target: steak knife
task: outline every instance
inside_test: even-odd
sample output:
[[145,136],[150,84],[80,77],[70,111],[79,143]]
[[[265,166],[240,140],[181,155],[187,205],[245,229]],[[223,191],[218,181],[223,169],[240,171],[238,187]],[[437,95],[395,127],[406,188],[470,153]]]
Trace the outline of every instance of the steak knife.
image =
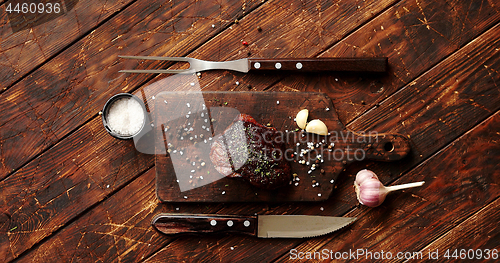
[[323,235],[336,231],[354,222],[357,218],[347,217],[317,216],[307,215],[267,215],[249,216],[227,215],[201,214],[186,214],[164,213],[154,217],[151,224],[159,231],[166,234],[195,233],[224,233],[228,232],[246,234],[263,238],[305,238]]

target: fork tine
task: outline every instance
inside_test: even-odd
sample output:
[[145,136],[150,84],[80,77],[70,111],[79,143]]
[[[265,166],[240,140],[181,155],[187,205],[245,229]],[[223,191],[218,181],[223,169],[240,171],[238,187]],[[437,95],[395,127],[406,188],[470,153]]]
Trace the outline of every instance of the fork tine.
[[160,69],[158,70],[121,70],[118,72],[123,73],[143,73],[158,74],[162,73],[173,74],[190,73],[194,71],[188,69],[174,70]]
[[135,56],[119,55],[118,57],[126,59],[131,59],[150,60],[157,60],[174,61],[178,61],[189,62],[189,58],[185,57],[167,57],[149,56]]
[[[190,58],[184,57],[168,57],[146,56],[135,56],[119,55],[120,58],[128,59],[149,60],[161,60],[166,61],[183,62],[187,62],[189,63]],[[191,70],[191,65],[190,63],[190,68],[186,69],[172,70],[163,69],[153,70],[121,70],[118,72],[125,73],[145,73],[156,74],[163,73],[172,74],[189,73],[193,70]]]

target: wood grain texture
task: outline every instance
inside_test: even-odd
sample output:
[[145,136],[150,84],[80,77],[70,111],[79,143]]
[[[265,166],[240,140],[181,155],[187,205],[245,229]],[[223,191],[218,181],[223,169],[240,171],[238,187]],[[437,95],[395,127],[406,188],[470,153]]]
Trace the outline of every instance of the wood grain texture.
[[[40,68],[0,95],[3,112],[0,123],[1,178],[0,197],[0,259],[12,260],[16,254],[20,262],[83,261],[139,261],[147,259],[152,262],[184,261],[263,262],[288,260],[290,249],[313,251],[325,248],[334,250],[351,248],[425,251],[429,248],[445,249],[454,246],[485,248],[498,247],[497,211],[498,207],[498,118],[498,5],[492,1],[471,0],[457,1],[404,0],[400,1],[264,1],[217,1],[186,1],[162,3],[135,3]],[[335,74],[295,75],[243,74],[218,71],[202,73],[199,80],[204,90],[229,90],[322,91],[332,98],[341,119],[353,130],[376,130],[380,132],[399,132],[409,136],[418,151],[397,163],[362,162],[348,167],[338,179],[329,200],[316,203],[271,204],[266,203],[206,204],[174,203],[158,204],[155,194],[155,171],[146,165],[133,163],[142,159],[141,155],[132,156],[131,145],[112,145],[115,141],[106,137],[97,114],[106,99],[118,92],[135,90],[152,76],[115,74],[119,69],[169,67],[160,63],[143,64],[121,61],[115,55],[117,54],[190,56],[210,60],[223,60],[250,56],[273,57],[356,56],[374,55],[389,56],[391,68],[387,76]],[[238,215],[273,214],[359,215],[358,223],[333,235],[305,240],[256,239],[232,235],[205,237],[194,235],[172,239],[156,232],[150,225],[152,216],[161,212],[234,214]],[[355,172],[364,168],[374,169],[385,184],[394,184],[419,180],[424,177],[428,182],[424,187],[393,193],[380,208],[372,209],[358,207],[352,186]],[[30,52],[19,52],[19,61],[28,61]],[[119,168],[122,160],[133,160],[126,170]],[[84,145],[96,148],[92,150],[79,147],[81,140]],[[115,157],[118,147],[127,152]],[[473,230],[480,221],[485,229]],[[91,142],[92,136],[103,140]],[[59,26],[52,31],[64,32]],[[478,125],[494,113],[494,117]],[[166,77],[161,75],[150,82]]]
[[[110,60],[117,60],[116,50],[121,50],[125,44],[118,39],[125,34],[127,44],[142,43],[145,50],[157,41],[171,40],[165,44],[184,46],[175,50],[179,54],[216,34],[221,27],[214,28],[211,34],[202,33],[212,25],[201,25],[191,31],[195,36],[195,40],[178,32],[183,24],[193,22],[185,12],[195,12],[196,8],[183,1],[179,6],[167,6],[178,15],[172,16],[157,6],[144,3],[136,3],[131,10],[122,13],[109,22],[109,27],[94,32],[99,38],[88,37],[77,43],[47,64],[2,94],[2,104],[5,111],[2,118],[2,193],[1,198],[3,219],[9,219],[3,223],[11,229],[21,230],[15,233],[4,231],[1,246],[9,250],[2,250],[1,259],[11,260],[48,236],[87,209],[103,199],[115,189],[119,188],[143,171],[144,167],[150,167],[152,159],[138,154],[130,143],[118,142],[103,131],[101,121],[96,114],[110,95],[133,88],[132,79],[141,84],[143,76],[127,79],[122,75],[117,75],[118,68]],[[178,26],[167,36],[148,42],[144,31],[152,22],[143,18],[151,15],[162,21],[157,26]],[[202,10],[207,19],[221,15],[213,10]],[[242,13],[240,9],[228,6],[228,13],[236,17]],[[112,36],[117,37],[112,48],[106,40]],[[59,147],[51,147],[61,138],[65,138]],[[89,120],[93,119],[77,131],[72,131]],[[34,157],[36,158],[19,170],[21,166]],[[36,156],[49,148],[53,148],[42,155]],[[179,38],[175,39],[168,38],[178,34]],[[121,167],[122,162],[132,167]],[[31,89],[40,89],[34,94]],[[61,155],[69,159],[60,160]],[[126,24],[137,26],[132,29]],[[82,163],[74,163],[82,158]]]
[[[432,82],[446,83],[446,79],[450,78],[450,83],[458,78],[460,83],[468,83],[461,85],[457,85],[443,86],[443,88],[460,88],[466,90],[475,90],[476,97],[483,97],[482,93],[487,92],[497,92],[494,82],[489,78],[490,74],[496,75],[489,69],[497,67],[495,63],[497,57],[495,51],[497,49],[495,39],[498,34],[495,27],[481,36],[469,45],[463,48],[460,52],[434,68],[427,74],[433,74],[440,75],[442,79],[436,80]],[[339,186],[332,197],[332,202],[323,203],[322,205],[309,207],[305,206],[296,205],[297,209],[295,212],[307,214],[310,213],[318,213],[320,206],[325,208],[332,207],[328,211],[334,215],[348,211],[356,206],[357,202],[352,188],[353,176],[357,171],[368,166],[376,171],[384,182],[393,181],[420,162],[423,158],[427,158],[436,152],[435,150],[419,147],[419,155],[412,156],[408,159],[396,164],[384,165],[376,166],[372,163],[366,163],[348,170],[344,174],[350,175],[350,178],[346,178]],[[370,117],[366,116],[366,120],[375,119],[379,116],[388,115],[387,120],[398,121],[404,121],[399,118],[399,112],[394,107],[405,105],[410,108],[412,104],[406,104],[408,99],[422,99],[427,102],[420,106],[423,109],[434,107],[442,110],[443,117],[451,114],[441,105],[447,105],[454,101],[453,97],[445,96],[440,100],[436,100],[428,95],[416,94],[410,92],[405,94],[397,93],[394,98],[400,98],[403,102],[400,104],[382,104],[370,112]],[[312,240],[297,248],[298,250],[307,251],[314,251],[313,248],[317,249],[321,248],[330,242],[333,244],[343,244],[341,243],[351,244],[357,240],[355,238],[351,239],[349,237],[351,230],[343,235],[346,238],[340,238],[336,235],[326,241],[322,239]],[[429,167],[429,171],[420,174],[445,178],[449,177],[447,171],[453,170],[453,168],[436,170],[434,167],[445,160],[459,160],[459,158],[454,156],[452,151],[447,157],[439,158],[435,161],[437,165]],[[247,241],[246,251],[243,255],[259,253],[266,245],[258,241],[253,242]],[[407,129],[399,125],[394,124],[376,128],[382,131],[403,131],[413,139],[413,130]],[[275,253],[267,257],[259,258],[263,261],[270,261],[274,259],[274,255],[286,254],[281,260],[286,261],[288,258],[289,247],[284,245],[282,249],[275,247]],[[411,204],[410,208],[414,207],[415,203],[420,200],[420,196],[427,200],[423,193],[405,198],[404,192],[398,199],[404,204]],[[373,229],[373,238],[377,237],[376,229],[384,224],[381,220],[375,221],[377,217],[375,216],[366,220],[369,225],[363,228],[369,230]],[[420,120],[425,123],[442,117],[438,115],[412,114],[414,115],[408,115],[413,121]],[[449,74],[446,73],[454,63],[468,65],[467,71],[459,75]],[[472,127],[472,123],[466,121],[470,126],[461,128],[465,123],[456,123],[449,128],[458,134],[462,134]],[[433,147],[438,148],[442,147],[453,141],[456,135],[447,137],[444,139],[434,141]],[[442,122],[438,120],[435,124],[426,126],[418,125],[412,126],[417,130],[425,127],[427,131],[439,130],[440,127],[435,126]],[[174,242],[163,250],[158,254],[165,256],[174,253],[171,249],[176,247]],[[404,182],[419,181],[423,178],[416,173],[414,178],[401,177],[398,182]],[[468,217],[467,210],[461,210],[462,215],[456,215],[452,212],[446,215],[452,220],[454,220],[455,216],[463,218]],[[475,119],[487,118],[496,106],[488,111],[480,111],[483,115],[475,115]],[[429,77],[424,75],[421,79],[417,79],[416,82],[421,84],[423,88],[427,86],[426,81]],[[359,241],[358,245],[364,248],[368,248],[369,246],[365,239],[358,237]],[[402,229],[407,229],[412,232],[412,224],[403,222]],[[486,138],[494,137],[496,132],[494,128],[489,128],[493,133],[483,136]],[[392,213],[398,214],[398,206],[392,206],[387,210],[396,211]],[[354,212],[348,215],[353,216],[359,215],[362,218],[367,214]],[[469,58],[470,54],[476,54],[476,56],[484,56],[483,59]],[[238,243],[238,239],[227,240],[227,244]],[[479,77],[467,82],[467,77],[473,75]],[[469,107],[468,103],[457,103],[456,106]],[[484,48],[484,52],[474,52],[475,48]],[[488,61],[493,62],[486,67],[483,66],[484,61]],[[176,258],[182,258],[182,253],[175,252]],[[432,193],[444,193],[436,188],[434,188]],[[387,218],[382,211],[380,213],[380,219]],[[451,224],[442,233],[452,228],[455,225]],[[484,161],[484,163],[494,164],[497,161]],[[383,244],[391,244],[395,246],[390,239]],[[401,246],[410,242],[400,240]],[[492,158],[498,158],[498,155],[492,152]],[[406,88],[414,88],[415,84],[410,84]],[[454,206],[454,201],[450,199],[450,206]],[[423,229],[413,227],[415,231],[420,231]],[[390,229],[387,235],[395,234]],[[383,111],[379,111],[381,106],[385,107]],[[207,255],[200,255],[200,258],[205,258]],[[489,175],[490,180],[496,177]],[[398,220],[403,220],[404,217],[398,217]],[[478,174],[474,177],[482,177],[482,175]],[[436,216],[441,212],[437,212],[432,216]],[[475,207],[470,202],[469,207]],[[421,239],[411,239],[417,242]],[[368,125],[363,127],[371,129]],[[468,175],[462,174],[466,179]],[[225,249],[231,245],[223,246]],[[438,133],[444,136],[446,133]],[[462,196],[467,192],[461,192]],[[180,244],[185,241],[179,241]],[[433,207],[428,210],[432,211]],[[429,222],[426,218],[424,221]],[[489,44],[485,46],[485,42]],[[489,190],[494,192],[497,190]],[[426,194],[432,190],[428,190]],[[445,194],[450,191],[445,191]]]
[[[469,217],[454,228],[421,250],[423,254],[438,251],[443,259],[448,259],[444,256],[448,250],[451,259],[457,259],[457,257],[453,257],[455,249],[459,259],[484,259],[495,260],[495,250],[500,252],[500,231],[498,223],[500,221],[499,198],[498,198],[473,215]],[[465,250],[465,256],[461,256],[462,250]],[[471,257],[471,249],[474,250],[474,255]],[[473,242],[463,242],[469,240]]]
[[[498,51],[500,44],[497,37],[500,33],[500,26],[497,25],[442,62],[430,71],[410,83],[399,92],[389,98],[377,107],[361,116],[349,125],[350,130],[367,129],[385,132],[397,132],[408,135],[412,142],[412,163],[417,163],[420,159],[425,158],[473,127],[499,109],[499,98],[500,90],[496,81],[500,76],[498,71],[494,70],[500,66]],[[398,174],[402,172],[399,168],[393,166],[393,174]]]
[[[313,240],[306,242],[295,248],[299,251],[317,251],[323,249],[335,251],[347,251],[351,248],[365,248],[371,251],[382,251],[391,252],[394,257],[391,261],[397,261],[396,256],[398,252],[417,251],[424,249],[428,243],[432,242],[452,229],[461,230],[458,226],[468,218],[474,221],[474,214],[498,198],[500,194],[499,179],[499,173],[496,168],[499,158],[500,148],[495,138],[499,138],[497,132],[500,127],[500,114],[497,113],[435,155],[393,183],[395,184],[423,180],[427,182],[424,186],[405,191],[392,193],[386,200],[383,205],[374,209],[362,206],[348,213],[348,216],[356,216],[360,218],[350,230],[335,235],[328,239],[317,242]],[[456,239],[456,243],[466,247],[475,241],[469,239]],[[288,261],[288,254],[280,258],[279,262]],[[484,238],[498,244],[489,237],[481,236]],[[363,257],[363,261],[370,261]],[[482,155],[478,152],[488,153]],[[489,246],[483,248],[494,248]]]
[[[79,261],[108,262],[116,260],[121,261],[132,261],[136,262],[155,251],[159,247],[166,244],[171,240],[150,227],[151,220],[154,214],[167,211],[165,206],[159,207],[154,193],[155,175],[154,168],[150,170],[128,185],[121,191],[107,199],[80,218],[42,244],[35,250],[31,250],[20,259],[21,262],[62,262]],[[202,210],[198,206],[194,210]],[[174,210],[171,206],[168,210]]]
[[[117,73],[120,69],[137,67],[139,61],[123,61],[118,58],[118,54],[127,50],[140,50],[147,54],[160,55],[181,56],[220,32],[226,26],[244,13],[237,5],[224,4],[221,11],[217,5],[211,9],[200,9],[197,4],[193,5],[191,1],[180,1],[173,5],[151,4],[140,1],[135,3],[112,19],[103,27],[79,41],[8,90],[0,95],[0,106],[4,112],[0,121],[2,127],[1,144],[3,148],[1,152],[0,178],[4,178],[56,142],[97,114],[108,98],[117,93],[131,91],[148,78],[142,74],[133,76]],[[257,5],[260,1],[246,2],[247,9]],[[214,20],[223,22],[214,27],[209,23],[201,23]],[[159,63],[148,66],[158,67]],[[202,18],[193,18],[198,15]]]
[[[157,195],[162,202],[263,202],[319,201],[328,199],[333,189],[333,184],[346,164],[367,159],[394,161],[403,159],[410,150],[409,143],[405,137],[397,134],[382,134],[374,133],[358,134],[348,130],[339,121],[331,100],[324,93],[267,92],[162,92],[156,96],[156,140],[160,142],[157,147],[168,148],[169,154],[161,154],[159,150],[155,156],[157,172]],[[259,123],[275,128],[278,132],[275,140],[285,143],[280,156],[291,165],[290,180],[293,173],[296,177],[290,183],[275,190],[259,189],[240,179],[223,177],[211,161],[211,140],[225,131],[239,114],[249,114]],[[327,125],[330,135],[322,136],[300,131],[293,118],[300,109],[310,109],[309,120],[320,119]]]
[[[222,34],[208,41],[187,56],[207,60],[220,61],[236,59],[247,57],[274,58],[311,58],[320,53],[337,41],[346,36],[360,24],[364,23],[389,6],[398,1],[365,1],[354,4],[348,1],[330,2],[332,1],[307,2],[295,0],[285,2],[279,1],[267,1],[235,24]],[[200,83],[204,90],[217,90],[260,91],[264,90],[277,81],[291,74],[288,73],[276,74],[246,74],[224,71],[215,71],[213,72],[203,72]],[[242,41],[248,42],[247,46],[242,45]],[[261,32],[256,28],[261,27]]]
[[304,58],[278,58],[274,59],[266,58],[253,58],[249,60],[249,64],[250,72],[269,71],[294,71],[298,73],[303,72],[321,72],[325,71],[330,72],[366,72],[385,73],[388,67],[387,58]]
[[1,214],[6,217],[4,223],[9,231],[2,232],[1,247],[9,248],[0,252],[0,258],[4,261],[9,261],[15,258],[28,249],[63,226],[69,221],[131,180],[135,175],[143,172],[154,165],[154,157],[136,152],[132,142],[113,139],[102,127],[100,120],[96,119],[74,133],[64,141],[58,144],[0,183],[1,194],[0,199]]
[[208,233],[224,233],[245,234],[253,236],[257,236],[257,216],[220,215],[212,214],[213,215],[199,214],[187,214],[163,213],[155,216],[152,220],[152,225],[159,231],[165,234],[174,234],[195,233],[199,234]]
[[332,99],[339,112],[340,119],[345,123],[351,123],[358,115],[375,106],[379,103],[451,54],[459,49],[483,32],[500,21],[500,6],[487,1],[471,0],[457,1],[402,1],[392,7],[326,51],[319,57],[346,56],[388,56],[390,67],[387,77],[382,79],[336,76],[326,77],[306,86],[306,90],[311,91],[319,89],[336,94]]
[[[78,39],[85,36],[93,28],[115,14],[132,1],[106,1],[96,0],[84,1],[74,0],[58,1],[61,5],[61,11],[56,14],[56,12],[39,14],[13,12],[9,13],[6,9],[10,3],[13,10],[17,4],[34,3],[16,0],[7,2],[0,7],[2,11],[0,15],[0,55],[1,59],[0,66],[0,87],[2,92],[26,74],[40,65]],[[50,3],[50,1],[43,1],[43,3]]]

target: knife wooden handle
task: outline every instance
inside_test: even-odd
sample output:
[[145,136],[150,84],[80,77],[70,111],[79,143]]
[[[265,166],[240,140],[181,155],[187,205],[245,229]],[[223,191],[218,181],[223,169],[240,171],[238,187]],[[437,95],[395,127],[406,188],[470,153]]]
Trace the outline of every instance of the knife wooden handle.
[[252,58],[248,59],[250,71],[266,71],[270,70],[314,72],[329,71],[369,72],[377,72],[379,73],[386,72],[388,67],[388,57],[380,57],[378,58],[308,58],[300,59],[292,58],[270,59],[266,59]]
[[152,225],[159,231],[166,234],[193,233],[212,233],[233,232],[251,235],[257,235],[257,216],[237,216],[221,215],[205,214],[201,215],[169,214],[159,214],[153,218]]

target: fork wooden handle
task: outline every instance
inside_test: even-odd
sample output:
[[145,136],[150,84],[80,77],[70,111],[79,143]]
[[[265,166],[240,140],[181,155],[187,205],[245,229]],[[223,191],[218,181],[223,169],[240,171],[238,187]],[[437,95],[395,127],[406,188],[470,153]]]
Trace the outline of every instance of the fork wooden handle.
[[388,57],[380,57],[378,58],[319,58],[289,59],[284,58],[280,59],[264,59],[254,58],[248,59],[249,63],[249,69],[254,72],[258,71],[279,70],[284,71],[311,72],[334,71],[363,72],[386,72],[388,67]]

